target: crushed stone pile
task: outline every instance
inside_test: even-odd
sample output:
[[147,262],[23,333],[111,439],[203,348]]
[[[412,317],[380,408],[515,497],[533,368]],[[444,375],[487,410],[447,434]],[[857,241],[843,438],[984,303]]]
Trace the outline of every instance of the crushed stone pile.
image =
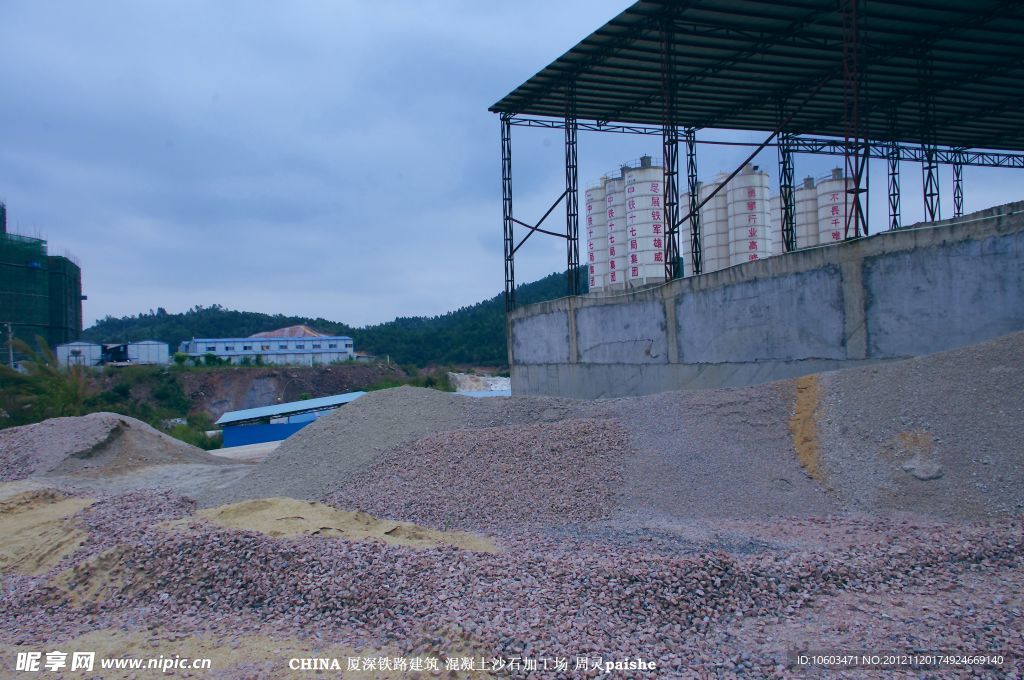
[[[4,578],[5,596],[0,602],[0,645],[49,646],[97,630],[147,630],[155,644],[192,635],[222,635],[229,649],[272,627],[276,635],[361,648],[392,647],[407,656],[469,648],[484,656],[643,658],[658,663],[657,673],[631,673],[635,678],[746,674],[752,677],[788,677],[795,672],[770,628],[815,621],[836,645],[902,652],[939,648],[953,639],[960,648],[1007,654],[1009,663],[998,671],[1004,678],[1021,672],[1019,584],[1024,583],[1024,527],[1018,519],[969,524],[912,524],[888,520],[817,520],[822,529],[860,537],[856,544],[831,548],[811,542],[798,550],[767,541],[753,554],[741,554],[708,546],[692,554],[666,556],[643,549],[535,534],[510,537],[502,554],[468,551],[448,546],[426,549],[317,536],[273,537],[256,531],[200,527],[186,533],[163,523],[188,511],[189,502],[140,491],[132,497],[99,501],[72,517],[87,534],[84,547],[42,574]],[[934,627],[936,617],[901,620],[895,631],[866,626],[867,615],[846,605],[849,596],[918,601],[924,592],[942,618],[942,628]],[[790,529],[799,537],[809,533],[810,519]],[[964,604],[964,583],[970,584],[972,600]],[[225,677],[276,677],[242,672]],[[527,677],[521,669],[506,672],[512,677]],[[856,640],[841,633],[849,628],[858,632]]]
[[550,398],[521,398],[476,399],[424,388],[401,387],[370,393],[324,417],[318,419],[287,439],[260,464],[241,480],[214,493],[197,493],[197,499],[203,507],[250,499],[283,496],[319,501],[370,467],[387,451],[407,444],[424,435],[461,429],[559,421],[577,414],[579,401]]
[[1024,509],[1024,332],[972,346],[873,367],[851,369],[819,375],[822,395],[817,417],[824,482],[846,508],[863,512],[915,511],[932,515],[978,517],[995,513],[1021,513]]
[[54,418],[39,423],[0,430],[0,482],[8,482],[42,475],[115,474],[150,465],[183,463],[222,464],[226,462],[195,447],[175,439],[136,419],[118,414],[102,412],[79,417]]
[[[943,517],[980,518],[1024,510],[1024,399],[1021,390],[1024,367],[1024,332],[994,341],[935,355],[742,388],[675,392],[590,402],[534,396],[477,400],[415,387],[374,392],[301,430],[246,476],[214,492],[195,495],[202,506],[273,496],[325,500],[353,510],[355,500],[376,512],[443,526],[446,522],[487,524],[516,518],[498,500],[488,517],[482,500],[464,498],[468,486],[491,490],[496,498],[509,497],[517,462],[529,467],[524,445],[536,423],[553,432],[557,424],[590,419],[616,421],[615,452],[607,451],[584,429],[559,429],[560,469],[590,476],[591,459],[599,465],[618,464],[603,470],[604,481],[618,486],[610,518],[625,527],[664,525],[691,518],[742,519],[904,511]],[[452,464],[440,451],[449,447],[454,455],[469,448],[477,452],[458,465],[466,480],[456,484]],[[577,521],[570,498],[561,523]],[[352,484],[362,478],[379,494],[359,490]],[[499,461],[487,451],[504,451]]]
[[621,484],[621,460],[629,448],[624,429],[618,421],[605,419],[572,419],[554,423],[459,430],[431,434],[385,453],[366,474],[356,476],[350,483],[328,496],[327,502],[338,507],[357,508],[373,514],[445,528],[483,529],[518,528],[581,522],[608,517],[614,505],[614,498]]

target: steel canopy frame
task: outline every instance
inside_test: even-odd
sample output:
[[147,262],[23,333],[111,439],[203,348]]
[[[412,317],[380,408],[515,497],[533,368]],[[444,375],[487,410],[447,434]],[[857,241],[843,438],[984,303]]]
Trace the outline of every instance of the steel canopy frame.
[[[938,215],[938,164],[950,164],[954,171],[954,214],[963,214],[962,166],[1023,167],[1024,137],[1024,100],[1017,93],[1024,76],[1024,3],[1005,0],[733,0],[639,0],[489,109],[502,115],[502,176],[507,310],[514,308],[514,253],[535,231],[567,239],[568,293],[578,293],[576,138],[578,130],[662,136],[665,164],[664,205],[667,211],[665,249],[666,279],[682,276],[678,227],[691,218],[692,272],[701,273],[699,212],[696,205],[696,144],[717,143],[694,138],[700,128],[775,131],[758,147],[779,146],[785,232],[792,232],[792,153],[843,154],[849,179],[846,237],[855,238],[867,233],[865,196],[868,160],[885,158],[889,166],[889,228],[899,228],[899,162],[919,162],[922,167],[926,215]],[[511,130],[512,126],[564,128],[566,137],[566,190],[548,212],[569,195],[565,235],[525,224],[511,216]],[[685,129],[690,204],[678,219],[678,128]],[[530,229],[518,245],[513,244],[515,223]],[[786,233],[785,250],[792,250],[791,233]]]

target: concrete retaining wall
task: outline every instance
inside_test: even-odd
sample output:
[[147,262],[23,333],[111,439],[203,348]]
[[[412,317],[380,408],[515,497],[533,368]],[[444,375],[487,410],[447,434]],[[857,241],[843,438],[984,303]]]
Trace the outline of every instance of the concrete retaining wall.
[[950,220],[796,252],[626,294],[569,298],[522,307],[508,317],[513,394],[542,394],[592,398],[642,394],[674,389],[738,386],[940,351],[1024,329],[1024,201]]

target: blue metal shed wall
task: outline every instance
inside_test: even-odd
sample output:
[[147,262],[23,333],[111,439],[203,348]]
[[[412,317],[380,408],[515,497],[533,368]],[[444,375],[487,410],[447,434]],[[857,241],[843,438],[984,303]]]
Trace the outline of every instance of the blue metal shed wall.
[[223,448],[244,445],[283,440],[309,424],[309,422],[244,425],[225,427],[223,431]]

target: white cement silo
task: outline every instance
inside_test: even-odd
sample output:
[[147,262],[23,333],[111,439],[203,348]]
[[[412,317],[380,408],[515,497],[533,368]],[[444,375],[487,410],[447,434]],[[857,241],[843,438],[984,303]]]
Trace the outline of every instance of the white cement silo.
[[607,287],[614,290],[623,289],[625,285],[626,275],[625,268],[627,260],[626,256],[628,245],[625,240],[626,234],[626,222],[624,178],[610,179],[605,182],[605,211],[607,223],[607,250],[608,262]]
[[[705,204],[701,211],[702,242],[703,256],[703,273],[720,270],[729,266],[729,232],[727,188],[724,188]],[[700,184],[699,196],[702,202],[708,198],[711,194],[728,175],[719,174],[714,181]]]
[[769,207],[769,179],[768,174],[749,164],[732,180],[727,188],[728,194],[728,216],[730,251],[730,265],[736,265],[765,258],[769,255],[770,243],[768,211]]
[[818,190],[812,177],[806,177],[802,186],[796,189],[795,196],[795,236],[797,248],[804,248],[818,245],[819,233]]
[[781,255],[784,251],[782,240],[782,216],[781,212],[782,208],[781,195],[775,195],[770,198],[769,205],[770,255]]
[[665,277],[664,248],[665,231],[663,197],[663,168],[650,164],[650,157],[642,157],[640,167],[625,170],[625,176],[627,261],[626,265],[627,281],[632,287],[662,281]]
[[817,187],[818,231],[818,244],[826,244],[838,242],[844,240],[848,196],[846,192],[848,185],[848,180],[844,178],[842,169],[837,168],[832,171],[832,175],[819,181]]
[[[692,260],[692,242],[691,238],[692,230],[692,220],[686,220],[679,226],[680,251],[682,260],[683,276],[688,277],[694,275]],[[679,215],[680,221],[689,214],[690,209],[689,194],[681,194],[679,200]]]
[[593,291],[603,290],[607,285],[608,271],[608,239],[606,197],[603,179],[602,183],[587,189],[585,193],[585,216],[587,253],[586,257],[589,273],[589,289]]

